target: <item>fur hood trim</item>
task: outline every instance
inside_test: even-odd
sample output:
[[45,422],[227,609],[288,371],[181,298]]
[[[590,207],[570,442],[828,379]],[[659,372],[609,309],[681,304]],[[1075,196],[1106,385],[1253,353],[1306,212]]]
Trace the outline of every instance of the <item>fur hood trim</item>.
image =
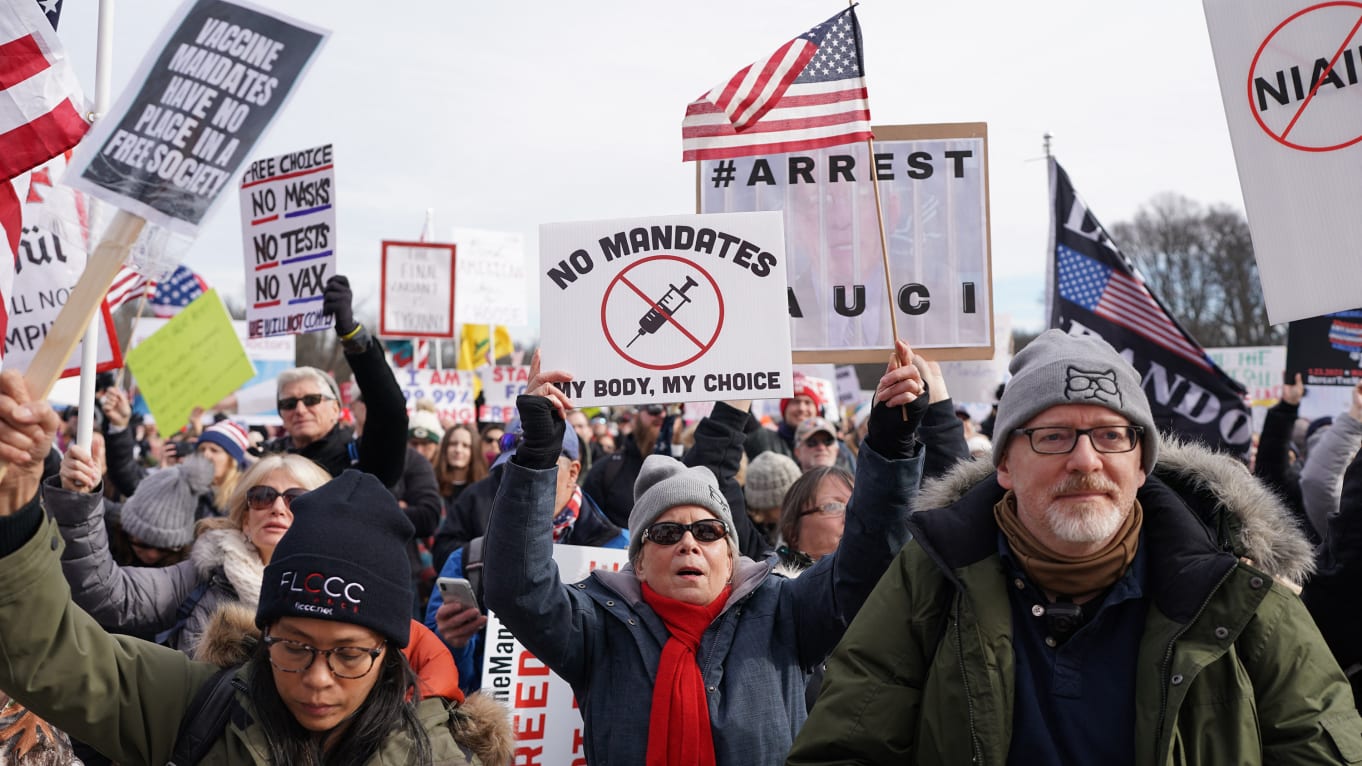
[[191,558],[200,577],[204,579],[211,578],[220,568],[234,589],[240,603],[253,614],[257,608],[263,577],[264,564],[257,549],[249,542],[241,531],[234,529],[209,529],[196,539],[191,552]]
[[451,727],[456,741],[473,752],[484,766],[511,766],[514,756],[515,741],[508,709],[488,694],[476,692],[468,695],[463,703],[452,710]]
[[[1163,434],[1154,475],[1167,483],[1206,518],[1224,508],[1232,514],[1231,530],[1235,554],[1251,561],[1257,569],[1300,586],[1315,570],[1314,551],[1289,510],[1277,496],[1249,473],[1246,467],[1233,457],[1214,452],[1201,445]],[[996,470],[989,459],[983,458],[959,464],[944,476],[925,482],[913,506],[915,511],[944,507],[956,502],[970,489],[991,476]]]
[[254,611],[239,603],[224,603],[209,619],[194,653],[194,660],[207,662],[223,668],[244,664],[254,652],[260,640],[261,632],[255,623]]

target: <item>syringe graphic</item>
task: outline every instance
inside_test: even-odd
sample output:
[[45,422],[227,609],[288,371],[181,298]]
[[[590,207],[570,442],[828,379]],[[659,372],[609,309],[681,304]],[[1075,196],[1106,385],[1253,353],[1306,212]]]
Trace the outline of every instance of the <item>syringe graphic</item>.
[[[685,284],[679,288],[669,283],[669,291],[656,302],[656,307],[649,310],[639,321],[640,329],[637,335],[627,344],[626,348],[645,334],[655,333],[666,321],[667,316],[673,316],[681,306],[692,301],[686,296],[686,291],[698,284],[692,276],[687,276]],[[659,308],[666,312],[665,317],[658,310]]]

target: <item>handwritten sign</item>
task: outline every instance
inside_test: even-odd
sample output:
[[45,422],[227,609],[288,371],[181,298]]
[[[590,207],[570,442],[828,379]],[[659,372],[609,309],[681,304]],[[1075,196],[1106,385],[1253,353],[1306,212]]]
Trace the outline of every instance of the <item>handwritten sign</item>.
[[395,368],[393,372],[406,400],[408,412],[412,412],[417,401],[424,399],[435,405],[436,413],[442,423],[476,423],[474,383],[474,372],[465,370],[445,370],[402,368]]
[[[522,645],[493,613],[488,612],[487,638],[482,679],[496,699],[511,708],[516,739],[515,763],[535,763],[544,766],[575,766],[585,763],[581,718],[570,685],[551,671]],[[553,555],[563,583],[583,581],[592,571],[599,569],[619,570],[627,561],[627,551],[583,546],[555,545]]]
[[157,422],[173,429],[186,422],[194,407],[212,407],[257,374],[234,329],[230,317],[215,290],[208,290],[150,337],[130,350],[126,356],[127,367],[136,378],[139,389]]
[[456,228],[453,233],[458,252],[455,304],[458,323],[521,326],[528,323],[527,290],[528,280],[524,249],[524,238],[522,234]]
[[455,329],[455,245],[449,244],[383,241],[382,252],[379,334],[384,337],[424,338],[453,338]]
[[243,174],[240,191],[247,298],[247,323],[251,338],[319,331],[332,328],[334,320],[322,313],[323,290],[328,277],[335,273],[336,211],[332,145],[327,145],[258,160]]
[[183,236],[194,237],[204,218],[294,89],[326,39],[327,32],[241,0],[188,0],[163,31],[113,109],[99,120],[77,148],[65,182]]

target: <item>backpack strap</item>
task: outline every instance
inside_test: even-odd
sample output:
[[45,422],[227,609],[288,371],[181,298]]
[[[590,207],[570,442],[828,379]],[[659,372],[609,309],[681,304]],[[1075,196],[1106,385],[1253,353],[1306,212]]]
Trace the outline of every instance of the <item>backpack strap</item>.
[[482,576],[484,561],[483,561],[485,537],[479,536],[467,543],[463,550],[463,568],[464,578],[468,580],[481,609],[486,610],[484,602]]
[[174,648],[179,648],[179,642],[182,631],[188,620],[212,583],[212,579],[199,583],[190,593],[177,609],[174,624],[157,634],[154,639],[155,643]]
[[221,736],[236,704],[235,695],[237,691],[246,691],[246,684],[235,677],[239,666],[221,669],[198,689],[186,712],[181,724],[168,766],[188,766],[201,762],[211,747]]

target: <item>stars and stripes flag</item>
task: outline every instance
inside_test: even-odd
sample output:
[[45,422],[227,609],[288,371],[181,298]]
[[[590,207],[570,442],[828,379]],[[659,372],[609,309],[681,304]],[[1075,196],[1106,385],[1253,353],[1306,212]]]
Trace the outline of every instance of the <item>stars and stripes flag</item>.
[[1062,166],[1050,161],[1053,224],[1050,269],[1049,326],[1074,334],[1098,334],[1123,355],[1141,377],[1157,427],[1233,453],[1246,453],[1252,437],[1252,419],[1245,397],[1246,390],[1217,367],[1197,342],[1170,315],[1135,267],[1079,198]]
[[719,159],[810,150],[858,142],[872,137],[860,31],[853,7],[849,8],[778,48],[773,54],[746,67],[688,105],[683,123],[683,161]]
[[164,318],[173,317],[209,289],[206,282],[197,274],[186,266],[179,265],[169,277],[158,282],[149,303],[155,316]]
[[75,74],[43,8],[30,0],[12,0],[0,4],[0,229],[8,255],[8,264],[0,267],[0,339],[8,333],[9,306],[22,227],[22,201],[28,194],[25,174],[76,145],[89,127],[83,117],[84,99]]
[[125,265],[116,276],[106,295],[106,301],[110,311],[114,311],[130,301],[138,299],[156,283],[148,281],[141,273]]

